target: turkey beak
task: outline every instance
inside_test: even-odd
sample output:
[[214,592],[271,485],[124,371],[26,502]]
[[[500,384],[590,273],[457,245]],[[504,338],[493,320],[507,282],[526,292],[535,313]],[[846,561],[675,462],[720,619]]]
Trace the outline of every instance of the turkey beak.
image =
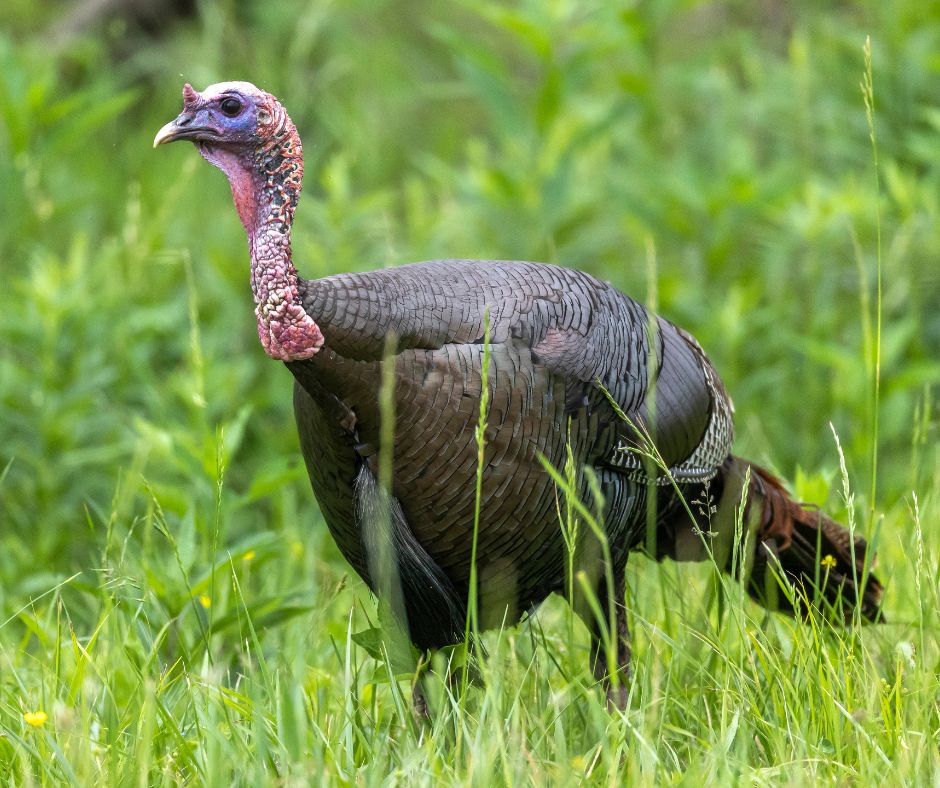
[[[188,122],[192,120],[192,114],[184,112],[174,120],[164,125],[157,133],[153,142],[153,147],[155,148],[160,145],[166,143],[179,139],[183,130]],[[189,118],[181,124],[181,120],[186,116]]]
[[153,144],[154,148],[162,144],[180,140],[195,140],[204,139],[208,136],[218,136],[218,132],[205,122],[201,123],[199,121],[208,121],[205,111],[196,112],[184,111],[177,118],[163,126],[156,134]]

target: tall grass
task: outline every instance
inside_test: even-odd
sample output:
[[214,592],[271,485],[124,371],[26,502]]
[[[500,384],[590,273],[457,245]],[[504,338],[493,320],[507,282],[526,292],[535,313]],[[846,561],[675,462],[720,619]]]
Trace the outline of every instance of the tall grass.
[[[869,520],[871,527],[875,526],[877,488],[878,446],[880,410],[883,295],[883,266],[881,228],[879,159],[878,154],[878,140],[875,125],[875,109],[871,41],[869,36],[864,44],[864,67],[863,78],[860,84],[863,98],[871,145],[873,165],[875,194],[879,199],[875,207],[876,292],[873,346],[865,358],[871,369],[872,383],[870,515]],[[866,338],[871,334],[871,329],[867,325]]]
[[[40,41],[0,40],[0,773],[10,784],[273,784],[323,782],[372,784],[929,783],[937,779],[940,565],[936,385],[940,375],[938,189],[940,116],[934,106],[939,20],[919,2],[774,9],[761,4],[468,2],[275,3],[204,5],[199,20],[174,26],[161,40],[114,41],[115,29],[52,57]],[[485,634],[481,678],[458,694],[440,657],[425,683],[434,716],[425,727],[412,716],[408,683],[388,652],[370,652],[353,637],[375,625],[375,603],[339,556],[314,506],[292,430],[288,371],[264,361],[253,332],[244,241],[223,181],[187,149],[149,153],[153,132],[176,112],[183,77],[200,86],[224,78],[249,78],[281,95],[304,136],[308,176],[295,234],[296,262],[307,277],[440,256],[513,257],[548,260],[587,269],[635,295],[652,290],[644,261],[655,244],[657,309],[700,338],[735,398],[741,454],[774,464],[800,494],[870,533],[865,511],[880,520],[879,574],[886,582],[887,625],[843,630],[765,613],[713,569],[630,560],[627,598],[635,649],[630,708],[609,715],[589,667],[587,631],[555,598],[522,623]],[[863,324],[881,315],[879,403],[872,411],[872,351]],[[858,100],[868,32],[879,104]],[[18,9],[17,31],[43,28],[40,11]],[[831,421],[843,444],[844,471],[828,427]],[[574,528],[574,503],[561,517]]]

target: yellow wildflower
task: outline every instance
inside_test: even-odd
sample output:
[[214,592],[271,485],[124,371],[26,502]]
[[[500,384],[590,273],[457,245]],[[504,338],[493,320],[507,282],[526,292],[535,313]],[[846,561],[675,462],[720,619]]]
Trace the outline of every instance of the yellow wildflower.
[[23,716],[26,723],[33,727],[40,727],[48,720],[48,716],[44,711],[38,710],[36,711],[25,712]]
[[200,604],[203,608],[208,609],[211,607],[212,601],[210,597],[205,594],[199,596],[198,600]]
[[248,562],[252,560],[256,557],[256,552],[253,548],[244,553],[243,557],[243,561]]
[[827,554],[821,561],[821,566],[826,569],[830,570],[835,568],[837,564],[836,560],[831,554]]

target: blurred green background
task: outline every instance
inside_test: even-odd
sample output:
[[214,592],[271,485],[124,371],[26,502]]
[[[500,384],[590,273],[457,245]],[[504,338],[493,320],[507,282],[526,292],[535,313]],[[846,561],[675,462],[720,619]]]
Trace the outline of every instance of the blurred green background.
[[[937,412],[932,393],[940,377],[940,80],[940,5],[935,2],[582,2],[397,0],[290,2],[43,3],[8,0],[0,11],[0,469],[0,621],[77,571],[71,615],[93,614],[94,589],[119,580],[112,564],[121,550],[153,555],[142,570],[170,612],[183,608],[191,588],[163,589],[178,559],[192,578],[220,552],[251,548],[303,590],[346,574],[306,486],[292,421],[289,373],[265,357],[255,335],[244,237],[223,178],[185,145],[151,151],[153,133],[180,110],[180,86],[246,78],[280,96],[299,128],[305,145],[307,178],[295,229],[295,262],[308,278],[438,257],[523,258],[575,266],[612,282],[699,337],[737,404],[738,452],[772,466],[815,500],[841,510],[833,482],[839,459],[829,423],[840,436],[861,509],[867,512],[872,428],[872,373],[878,215],[881,221],[884,313],[877,511],[904,509],[911,490],[937,494]],[[880,194],[860,87],[865,36],[872,36]],[[29,625],[18,621],[1,633],[28,637]],[[161,529],[180,540],[176,560]]]

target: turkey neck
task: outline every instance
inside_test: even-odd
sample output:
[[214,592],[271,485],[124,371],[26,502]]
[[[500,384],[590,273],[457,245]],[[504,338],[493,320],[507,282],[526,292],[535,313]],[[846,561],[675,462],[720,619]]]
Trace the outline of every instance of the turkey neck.
[[281,126],[268,142],[258,148],[252,157],[245,157],[234,166],[223,167],[228,174],[237,211],[247,233],[251,266],[250,278],[259,338],[265,351],[270,357],[283,361],[298,361],[312,357],[324,343],[323,335],[314,320],[305,312],[299,290],[299,277],[291,257],[291,226],[300,191],[303,172],[302,150],[297,132],[285,113]]

